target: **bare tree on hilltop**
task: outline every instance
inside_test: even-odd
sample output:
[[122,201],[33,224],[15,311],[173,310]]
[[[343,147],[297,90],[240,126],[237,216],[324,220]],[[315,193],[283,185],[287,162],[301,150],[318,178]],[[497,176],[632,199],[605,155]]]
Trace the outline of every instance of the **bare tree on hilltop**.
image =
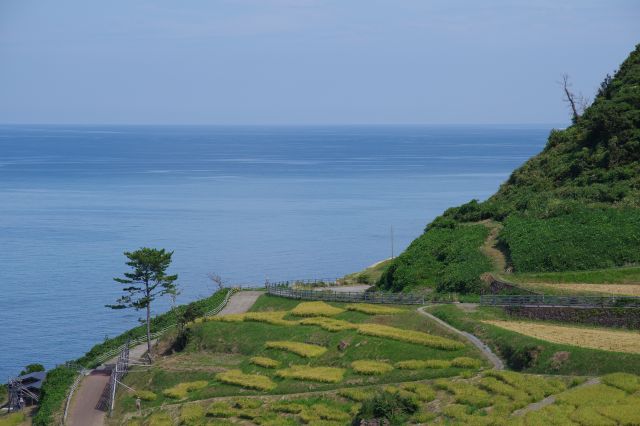
[[569,106],[571,110],[572,118],[572,122],[576,123],[580,116],[582,115],[589,105],[591,103],[589,98],[584,96],[581,92],[577,94],[574,93],[571,88],[572,86],[569,75],[565,73],[562,75],[562,79],[561,83],[564,95],[564,100]]

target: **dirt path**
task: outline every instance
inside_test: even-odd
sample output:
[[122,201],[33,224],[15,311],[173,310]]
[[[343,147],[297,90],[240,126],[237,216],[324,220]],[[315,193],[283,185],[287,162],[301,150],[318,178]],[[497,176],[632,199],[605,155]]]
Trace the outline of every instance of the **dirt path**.
[[261,295],[266,294],[262,291],[240,291],[234,294],[233,294],[228,303],[218,315],[237,314],[246,312],[251,308],[255,302]]
[[106,401],[110,371],[106,369],[96,369],[84,378],[75,394],[69,411],[67,425],[74,426],[99,426],[103,425],[107,410]]
[[[108,409],[106,402],[110,372],[110,365],[114,364],[117,358],[115,358],[106,362],[104,366],[94,370],[83,379],[72,400],[68,416],[67,424],[73,426],[103,426]],[[250,309],[260,295],[265,293],[261,291],[241,291],[231,296],[227,304],[218,315],[222,315],[234,313],[243,313]],[[146,363],[147,344],[143,343],[130,349],[130,363]],[[157,341],[153,340],[152,345]]]
[[485,358],[490,361],[494,368],[498,370],[504,370],[504,363],[499,357],[492,352],[490,348],[474,335],[457,329],[449,324],[424,310],[425,308],[423,307],[416,310],[421,314],[434,321],[444,328],[463,337],[479,349]]
[[[514,411],[511,415],[516,417],[525,415],[526,413],[539,410],[547,406],[553,404],[556,400],[556,395],[552,395],[542,400],[534,403],[533,403],[521,409]],[[590,386],[600,383],[600,378],[592,378],[584,383],[575,388]]]
[[505,271],[507,263],[503,252],[497,248],[497,236],[502,228],[501,224],[488,220],[481,223],[487,227],[490,231],[484,243],[480,248],[483,253],[492,260],[495,270],[501,273]]

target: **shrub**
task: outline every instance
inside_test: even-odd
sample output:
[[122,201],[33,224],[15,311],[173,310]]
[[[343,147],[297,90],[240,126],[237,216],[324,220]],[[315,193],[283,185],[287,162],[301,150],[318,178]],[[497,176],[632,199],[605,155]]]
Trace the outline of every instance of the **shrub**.
[[371,375],[380,375],[385,374],[393,370],[393,366],[385,362],[377,361],[363,360],[352,361],[351,366],[356,373]]
[[511,346],[510,344],[504,343],[499,348],[502,356],[505,360],[508,367],[516,371],[521,371],[533,366],[537,360],[540,351],[538,346],[532,345],[520,347]]
[[197,404],[186,404],[181,407],[179,419],[182,424],[189,426],[198,426],[202,424],[205,416],[205,410],[201,405]]
[[379,419],[386,419],[392,424],[406,424],[406,419],[418,410],[419,405],[414,398],[407,397],[400,393],[378,392],[370,399],[363,402],[360,411],[357,416],[356,421],[360,420]]
[[449,339],[417,331],[401,329],[384,325],[376,324],[370,324],[366,323],[358,325],[358,332],[362,334],[393,339],[413,343],[419,344],[437,349],[452,350],[460,349],[464,347],[462,343]]
[[346,309],[372,315],[388,315],[397,314],[405,311],[402,309],[380,305],[361,303],[355,303],[353,304],[349,304],[345,306]]
[[414,370],[431,368],[436,369],[448,368],[451,366],[451,362],[447,360],[407,360],[395,363],[396,368]]
[[291,309],[291,314],[298,316],[308,317],[321,316],[333,316],[344,312],[344,310],[339,308],[334,307],[324,302],[320,301],[313,302],[305,302],[298,304],[292,311]]
[[203,380],[202,381],[184,382],[176,385],[163,391],[163,395],[172,398],[177,399],[181,399],[186,398],[187,394],[192,391],[204,388],[208,386],[208,382]]
[[289,368],[276,371],[276,376],[284,378],[290,378],[300,380],[307,380],[331,383],[337,383],[342,381],[345,371],[344,369],[332,367],[314,367],[299,365],[294,365]]
[[156,394],[150,391],[146,390],[138,390],[134,393],[134,397],[146,401],[153,401],[157,398]]
[[287,341],[269,341],[264,345],[268,348],[271,348],[285,350],[296,354],[303,357],[317,357],[323,355],[327,350],[327,348],[320,346],[316,345],[297,342]]
[[451,360],[451,366],[461,368],[478,368],[483,364],[480,360],[472,358],[466,357],[458,357]]
[[250,358],[250,362],[253,364],[266,368],[275,368],[279,366],[280,362],[276,360],[266,357],[256,356]]
[[235,416],[236,412],[227,402],[214,402],[210,404],[206,411],[206,415],[213,417],[223,417],[223,418]]
[[613,373],[601,377],[602,382],[606,384],[623,390],[629,393],[632,393],[640,390],[640,377],[638,376],[626,373]]
[[341,389],[337,392],[340,396],[344,397],[353,401],[360,402],[367,400],[371,397],[371,390],[367,390],[358,388],[344,388],[346,389]]
[[334,332],[338,331],[342,331],[357,328],[357,324],[349,323],[351,322],[336,319],[332,318],[322,317],[311,317],[301,320],[299,323],[303,325],[316,325],[328,331]]
[[216,379],[224,383],[238,385],[243,387],[266,391],[274,389],[276,385],[269,377],[261,375],[243,373],[239,370],[230,370],[216,374]]
[[47,426],[54,423],[53,416],[60,411],[63,403],[72,384],[77,376],[76,370],[61,366],[48,371],[41,391],[40,404],[36,413],[32,420],[32,426]]

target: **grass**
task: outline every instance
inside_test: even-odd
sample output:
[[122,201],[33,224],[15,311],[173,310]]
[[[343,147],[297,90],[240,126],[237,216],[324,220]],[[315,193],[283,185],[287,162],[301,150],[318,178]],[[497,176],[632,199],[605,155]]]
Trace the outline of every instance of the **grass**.
[[138,398],[144,401],[153,401],[158,398],[157,397],[157,396],[158,395],[153,392],[145,390],[136,390],[133,397]]
[[4,415],[0,416],[0,426],[17,426],[23,423],[26,419],[25,414],[21,412],[11,413],[12,414]]
[[390,258],[376,263],[366,268],[362,271],[347,275],[341,279],[341,282],[346,285],[359,285],[357,284],[366,285],[375,285],[379,280],[386,267],[393,261]]
[[298,342],[286,341],[268,341],[264,346],[268,348],[279,349],[291,352],[303,357],[307,358],[316,357],[320,356],[327,352],[327,348],[317,345],[310,344]]
[[283,378],[290,378],[298,380],[307,380],[330,383],[337,383],[342,381],[346,370],[341,368],[329,367],[314,367],[299,365],[294,365],[289,368],[275,371],[276,376]]
[[[625,372],[632,373],[640,371],[640,356],[635,354],[606,351],[557,343],[535,338],[486,323],[485,320],[506,320],[510,318],[499,308],[481,308],[474,312],[465,312],[455,306],[449,305],[443,305],[428,309],[431,313],[459,329],[474,334],[484,342],[495,352],[503,357],[510,368],[520,371],[532,373],[578,375],[586,375],[593,376],[616,372]],[[562,359],[559,354],[565,355]]]
[[229,370],[224,372],[223,372],[216,375],[216,379],[224,383],[238,385],[247,388],[261,390],[266,390],[266,391],[274,389],[276,385],[270,378],[266,376],[255,374],[246,374],[239,370]]
[[457,341],[446,338],[412,330],[401,329],[379,324],[361,324],[358,328],[358,332],[362,334],[381,337],[418,344],[439,349],[448,350],[454,350],[462,348],[464,345]]
[[640,333],[629,331],[623,331],[600,328],[594,328],[563,326],[545,323],[522,321],[484,320],[484,322],[501,328],[539,339],[556,343],[615,352],[621,352],[635,354],[640,354]]
[[310,317],[325,316],[329,317],[337,315],[345,311],[339,308],[334,307],[324,302],[320,301],[316,301],[314,302],[303,302],[299,304],[294,308],[290,311],[292,315],[306,317]]
[[532,273],[517,273],[509,275],[508,278],[514,282],[519,283],[540,283],[559,284],[564,283],[609,284],[640,284],[640,267],[623,267],[619,268],[614,268],[591,270],[556,272]]
[[403,312],[403,309],[381,305],[368,304],[364,303],[358,303],[356,304],[349,304],[345,306],[345,309],[360,312],[371,315],[392,315],[397,314]]
[[252,357],[249,359],[250,363],[266,368],[276,368],[280,366],[280,362],[271,358],[259,356],[255,356],[257,357]]
[[351,365],[352,369],[357,373],[369,375],[380,375],[385,374],[393,370],[393,366],[388,363],[380,361],[363,360],[352,361]]
[[[159,357],[151,368],[141,369],[125,377],[125,384],[135,389],[144,389],[157,394],[156,400],[145,403],[145,409],[176,404],[176,399],[166,395],[162,392],[183,383],[202,381],[212,384],[200,389],[189,391],[179,403],[220,397],[281,395],[314,391],[331,391],[340,387],[394,383],[454,376],[468,370],[462,367],[417,370],[395,369],[380,375],[361,375],[351,368],[351,362],[362,360],[384,360],[390,365],[413,359],[451,360],[462,357],[477,357],[478,353],[471,347],[444,337],[441,329],[413,310],[405,309],[395,315],[372,315],[344,309],[344,304],[332,303],[328,305],[345,310],[334,317],[311,317],[302,319],[294,326],[252,321],[233,322],[210,321],[189,325],[185,349],[176,354]],[[362,334],[356,328],[366,324],[395,330],[410,331],[456,342],[457,349],[445,350],[401,340]],[[290,310],[296,307],[300,302],[262,295],[251,313],[274,313],[285,321],[290,321]],[[246,376],[259,375],[271,380],[275,386],[267,390],[243,387],[249,380],[241,375],[242,382],[222,381],[215,375],[234,370]],[[305,366],[300,366],[300,355],[288,350],[275,350],[266,346],[267,342],[287,342],[288,349],[291,342],[298,347],[300,343],[323,349],[325,353],[315,357],[305,358]],[[116,417],[135,410],[135,398],[130,394],[122,393],[118,395]],[[268,369],[254,362],[259,356],[279,363],[275,370]],[[169,345],[172,337],[167,335],[159,345]],[[329,325],[339,328],[334,332],[322,327]],[[329,373],[341,373],[336,381]],[[175,422],[180,413],[171,411]],[[345,350],[337,350],[340,344]]]

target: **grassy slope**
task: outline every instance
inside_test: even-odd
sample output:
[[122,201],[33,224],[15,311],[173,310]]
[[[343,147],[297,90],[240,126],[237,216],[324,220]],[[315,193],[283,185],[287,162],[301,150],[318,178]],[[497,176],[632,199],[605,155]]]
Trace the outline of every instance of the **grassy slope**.
[[512,281],[518,283],[574,283],[597,284],[640,284],[640,267],[625,267],[621,268],[615,268],[581,271],[554,272],[538,273],[530,273],[512,274],[507,277]]
[[[444,305],[430,308],[430,312],[449,323],[458,328],[475,334],[498,353],[504,354],[508,347],[517,351],[526,348],[537,348],[541,349],[534,364],[524,369],[523,372],[532,373],[582,375],[598,375],[621,371],[635,373],[640,372],[640,354],[628,354],[581,348],[573,346],[557,344],[533,338],[480,322],[485,319],[507,319],[506,315],[499,309],[482,308],[475,312],[464,312],[452,305]],[[570,354],[568,361],[556,368],[553,364],[554,353],[565,351]]]
[[[236,386],[223,384],[215,381],[215,373],[225,369],[239,368],[245,372],[272,375],[273,371],[250,364],[248,360],[250,356],[265,356],[281,361],[283,366],[292,365],[328,366],[347,368],[354,359],[379,359],[391,362],[413,359],[449,359],[464,356],[481,359],[477,350],[469,345],[455,351],[446,351],[388,339],[361,335],[352,330],[337,332],[329,332],[314,326],[280,326],[255,322],[228,323],[220,322],[209,322],[194,325],[186,348],[182,353],[160,360],[158,365],[146,372],[127,375],[126,384],[136,389],[148,389],[158,394],[158,398],[150,404],[154,406],[177,401],[162,396],[162,390],[181,382],[200,380],[206,380],[216,384],[189,394],[190,401],[230,395],[264,395],[265,392],[247,390]],[[465,370],[460,368],[417,370],[395,370],[383,376],[363,376],[348,370],[343,382],[332,384],[274,378],[278,386],[266,394],[286,394],[333,389],[345,387],[419,380],[457,375]],[[446,333],[410,308],[406,308],[405,313],[389,316],[372,316],[348,311],[334,317],[352,322],[374,322],[456,338]],[[330,348],[327,353],[317,358],[304,358],[282,351],[264,348],[264,343],[269,340],[288,340],[318,344]],[[298,305],[299,301],[264,295],[258,299],[251,311],[288,310]],[[120,408],[125,411],[133,410],[134,399],[129,395],[121,394]],[[348,342],[349,346],[346,351],[340,352],[336,349],[340,341]],[[338,307],[343,304],[331,304]]]
[[[424,234],[414,241],[407,250],[391,264],[379,283],[381,287],[398,291],[408,287],[441,285],[444,281],[440,271],[448,267],[451,261],[434,250],[446,234],[471,242],[474,237],[464,235],[476,231],[462,224],[490,219],[506,224],[499,238],[512,268],[519,272],[586,270],[640,262],[640,169],[640,45],[623,63],[613,79],[606,78],[593,103],[577,121],[567,129],[552,131],[545,149],[514,172],[494,196],[482,203],[475,201],[448,210],[429,225]],[[461,260],[460,269],[472,271],[478,263],[475,257]],[[477,282],[456,278],[459,286],[468,291],[475,291]]]

